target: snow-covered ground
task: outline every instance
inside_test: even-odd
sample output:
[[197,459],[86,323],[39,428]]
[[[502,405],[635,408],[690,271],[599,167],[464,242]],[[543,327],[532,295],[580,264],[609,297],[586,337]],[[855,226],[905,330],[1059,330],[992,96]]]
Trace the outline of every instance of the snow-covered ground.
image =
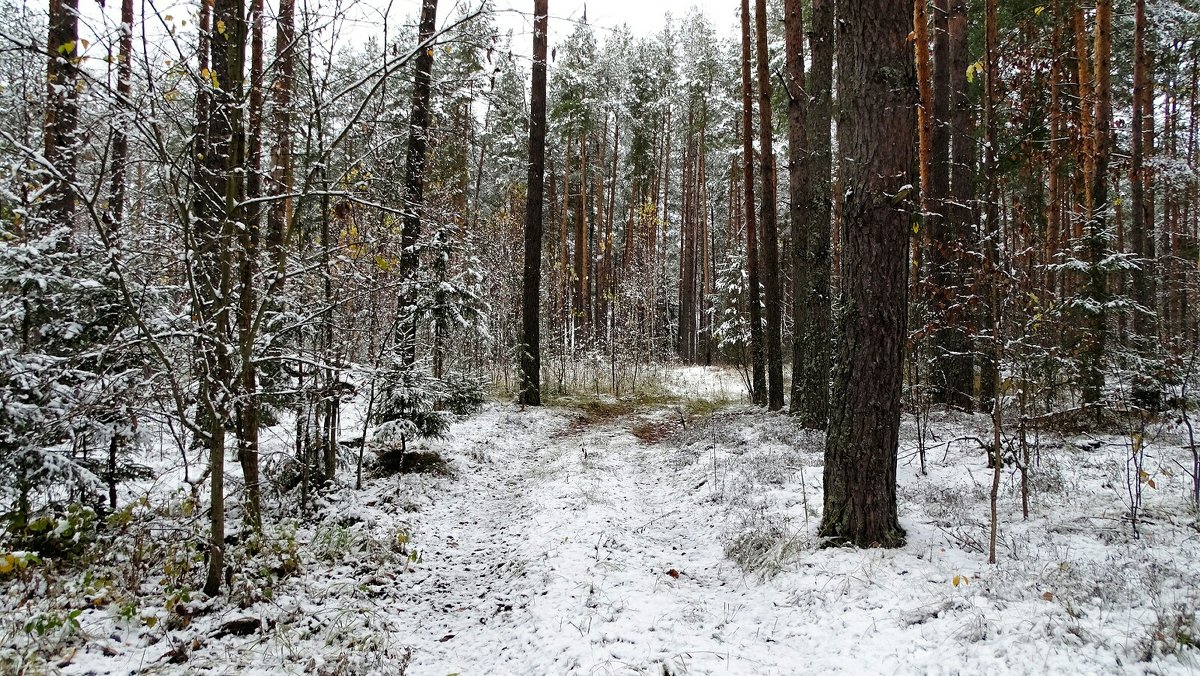
[[42,606],[37,591],[7,585],[3,631],[10,655],[39,648],[47,670],[77,673],[559,674],[1026,673],[1189,673],[1197,668],[1200,537],[1188,500],[1190,460],[1174,431],[1160,429],[1150,445],[1141,538],[1134,539],[1127,517],[1126,466],[1129,439],[1042,437],[1040,464],[1033,471],[1030,519],[1022,521],[1016,474],[1004,471],[998,565],[986,564],[989,471],[979,446],[956,437],[985,434],[987,419],[960,415],[933,416],[926,476],[915,461],[916,427],[905,417],[898,506],[909,544],[898,550],[822,549],[815,533],[821,510],[822,438],[797,428],[789,417],[744,406],[740,376],[730,371],[697,367],[668,372],[663,384],[673,395],[642,405],[525,408],[498,403],[455,425],[447,439],[418,444],[448,457],[453,475],[412,474],[370,479],[360,492],[347,488],[330,493],[317,514],[275,523],[265,554],[233,566],[276,567],[270,589],[238,587],[223,600],[207,601],[197,591],[173,602],[161,583],[143,585],[149,592],[122,618],[120,600],[88,604],[74,636],[35,638],[20,625]]

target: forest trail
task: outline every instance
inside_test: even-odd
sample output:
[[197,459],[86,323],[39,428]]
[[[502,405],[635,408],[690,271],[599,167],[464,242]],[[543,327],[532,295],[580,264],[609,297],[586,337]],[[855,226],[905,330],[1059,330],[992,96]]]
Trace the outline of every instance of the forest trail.
[[[724,556],[714,508],[700,480],[654,441],[682,423],[678,407],[662,406],[598,420],[560,409],[518,412],[515,408],[493,409],[483,415],[509,418],[457,429],[455,446],[484,448],[480,462],[460,472],[434,506],[422,515],[413,539],[424,552],[407,604],[426,616],[415,624],[419,633],[401,639],[413,646],[413,673],[673,673],[694,672],[773,673],[776,665],[796,664],[790,650],[775,664],[760,661],[775,640],[760,620],[746,613],[746,593],[768,591],[744,579],[741,571]],[[495,437],[495,430],[514,430],[510,438]]]

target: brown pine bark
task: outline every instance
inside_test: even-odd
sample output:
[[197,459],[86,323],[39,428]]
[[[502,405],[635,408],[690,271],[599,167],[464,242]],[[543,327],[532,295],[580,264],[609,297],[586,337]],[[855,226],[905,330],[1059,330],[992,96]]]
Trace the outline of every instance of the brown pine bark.
[[773,147],[772,90],[767,43],[767,23],[766,0],[756,0],[756,63],[759,106],[759,149],[761,192],[762,265],[766,311],[765,338],[767,357],[768,410],[781,410],[784,404],[784,394],[782,372],[782,308],[777,220],[775,161]]
[[525,219],[521,347],[520,351],[522,378],[519,399],[522,404],[536,406],[541,404],[540,389],[540,301],[542,229],[546,119],[546,90],[548,11],[548,0],[534,0],[533,58],[531,92],[528,184]]
[[787,96],[789,221],[792,229],[792,267],[793,271],[792,314],[793,321],[791,413],[800,415],[801,404],[809,395],[803,390],[813,384],[805,382],[806,367],[804,363],[805,341],[811,330],[808,325],[814,318],[810,316],[811,274],[811,255],[809,243],[809,229],[815,226],[808,221],[805,199],[809,181],[809,146],[805,127],[810,97],[805,85],[803,8],[801,0],[786,0],[784,7],[785,41],[785,91]]
[[839,319],[839,337],[825,454],[824,507],[819,533],[833,542],[862,546],[902,546],[906,536],[897,519],[896,473],[904,344],[906,340],[907,256],[913,206],[904,186],[912,184],[914,164],[912,140],[915,132],[915,76],[906,38],[912,5],[904,0],[839,0],[838,23],[839,142],[841,169],[843,302]]
[[742,62],[742,91],[743,95],[742,118],[744,207],[745,208],[748,276],[748,298],[750,325],[752,378],[751,383],[752,401],[757,404],[767,404],[766,368],[761,310],[757,228],[755,220],[753,164],[754,160],[753,137],[753,102],[751,78],[751,66],[750,15],[749,0],[742,0],[741,12]]
[[1105,254],[1105,231],[1109,204],[1108,191],[1108,171],[1112,147],[1112,134],[1111,35],[1113,15],[1112,0],[1097,0],[1094,57],[1095,107],[1095,122],[1090,157],[1092,166],[1089,217],[1086,236],[1086,247],[1089,259],[1085,295],[1088,306],[1085,310],[1085,325],[1088,331],[1083,340],[1081,359],[1081,387],[1084,404],[1094,404],[1100,401],[1104,384],[1104,352],[1107,339],[1107,313],[1105,309],[1108,301],[1107,275],[1101,264]]

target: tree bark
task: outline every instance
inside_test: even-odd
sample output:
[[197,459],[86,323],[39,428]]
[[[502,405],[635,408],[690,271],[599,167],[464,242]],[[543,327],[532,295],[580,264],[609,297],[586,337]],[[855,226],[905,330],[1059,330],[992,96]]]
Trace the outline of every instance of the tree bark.
[[419,264],[418,245],[424,199],[425,169],[430,119],[430,98],[434,49],[431,43],[436,27],[437,0],[423,0],[418,28],[419,52],[415,62],[404,191],[400,261],[399,265],[400,285],[400,301],[398,311],[406,315],[397,325],[397,341],[404,364],[411,367],[416,361],[416,336],[418,319],[416,286]]
[[546,114],[548,0],[534,0],[534,23],[530,123],[528,184],[525,219],[521,349],[522,380],[519,399],[522,404],[536,406],[541,404],[540,389],[540,298]]
[[753,101],[750,69],[751,53],[749,0],[742,0],[741,13],[742,60],[742,89],[743,185],[745,202],[748,279],[749,286],[748,295],[752,370],[751,391],[752,401],[757,404],[767,404],[767,388],[765,367],[764,342],[761,309],[757,229],[755,221],[753,164],[754,160],[753,137]]
[[[76,156],[78,148],[78,103],[79,59],[78,0],[50,0],[47,38],[47,99],[44,124],[44,157],[57,173],[49,178],[50,189],[46,201],[47,233],[63,228],[72,231],[76,197]],[[64,237],[58,245],[64,248],[70,241]]]
[[838,11],[839,146],[841,157],[843,303],[839,319],[839,342],[833,380],[831,415],[825,450],[824,507],[819,534],[838,544],[891,547],[903,545],[906,536],[897,519],[896,475],[903,355],[906,333],[908,235],[911,231],[915,84],[914,70],[906,39],[912,6],[904,0],[839,0]]
[[800,414],[800,403],[808,396],[802,389],[811,384],[803,382],[806,369],[802,363],[805,352],[805,340],[810,331],[811,255],[807,231],[815,225],[806,219],[805,197],[809,181],[808,173],[810,160],[807,134],[805,128],[810,96],[805,86],[803,9],[801,0],[786,0],[784,5],[785,39],[785,91],[787,96],[789,221],[792,229],[792,261],[793,275],[792,314],[793,322],[791,410],[793,414]]
[[802,303],[807,313],[806,321],[797,324],[795,330],[800,350],[793,355],[793,385],[791,409],[798,417],[802,426],[812,429],[825,429],[828,421],[831,353],[832,316],[831,312],[832,146],[831,130],[834,39],[834,0],[812,0],[812,24],[809,36],[812,66],[811,77],[807,78],[808,106],[805,133],[808,145],[806,179],[800,202],[806,260],[804,275],[806,284],[797,302]]
[[771,101],[772,91],[767,44],[767,23],[766,0],[756,0],[756,61],[759,107],[759,150],[761,189],[761,205],[762,253],[766,314],[765,338],[767,357],[768,410],[781,410],[784,403],[782,371],[781,323],[781,290],[779,276],[779,249],[777,225],[776,184]]

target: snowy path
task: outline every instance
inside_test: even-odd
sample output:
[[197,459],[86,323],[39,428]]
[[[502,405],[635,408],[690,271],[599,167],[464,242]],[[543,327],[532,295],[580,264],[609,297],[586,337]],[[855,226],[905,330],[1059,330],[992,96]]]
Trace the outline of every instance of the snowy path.
[[758,660],[773,652],[770,628],[747,610],[752,589],[771,591],[748,583],[737,568],[724,557],[714,509],[693,475],[675,470],[660,447],[642,442],[631,431],[641,423],[668,424],[674,410],[651,411],[596,423],[580,422],[559,411],[515,412],[489,411],[510,420],[480,421],[479,431],[521,429],[512,439],[474,438],[466,429],[454,446],[484,445],[488,459],[464,471],[432,509],[422,515],[414,538],[427,554],[419,568],[427,572],[409,601],[425,610],[414,644],[414,673],[657,673],[704,672],[763,673],[794,670],[796,656],[786,649],[779,662],[767,665]]

